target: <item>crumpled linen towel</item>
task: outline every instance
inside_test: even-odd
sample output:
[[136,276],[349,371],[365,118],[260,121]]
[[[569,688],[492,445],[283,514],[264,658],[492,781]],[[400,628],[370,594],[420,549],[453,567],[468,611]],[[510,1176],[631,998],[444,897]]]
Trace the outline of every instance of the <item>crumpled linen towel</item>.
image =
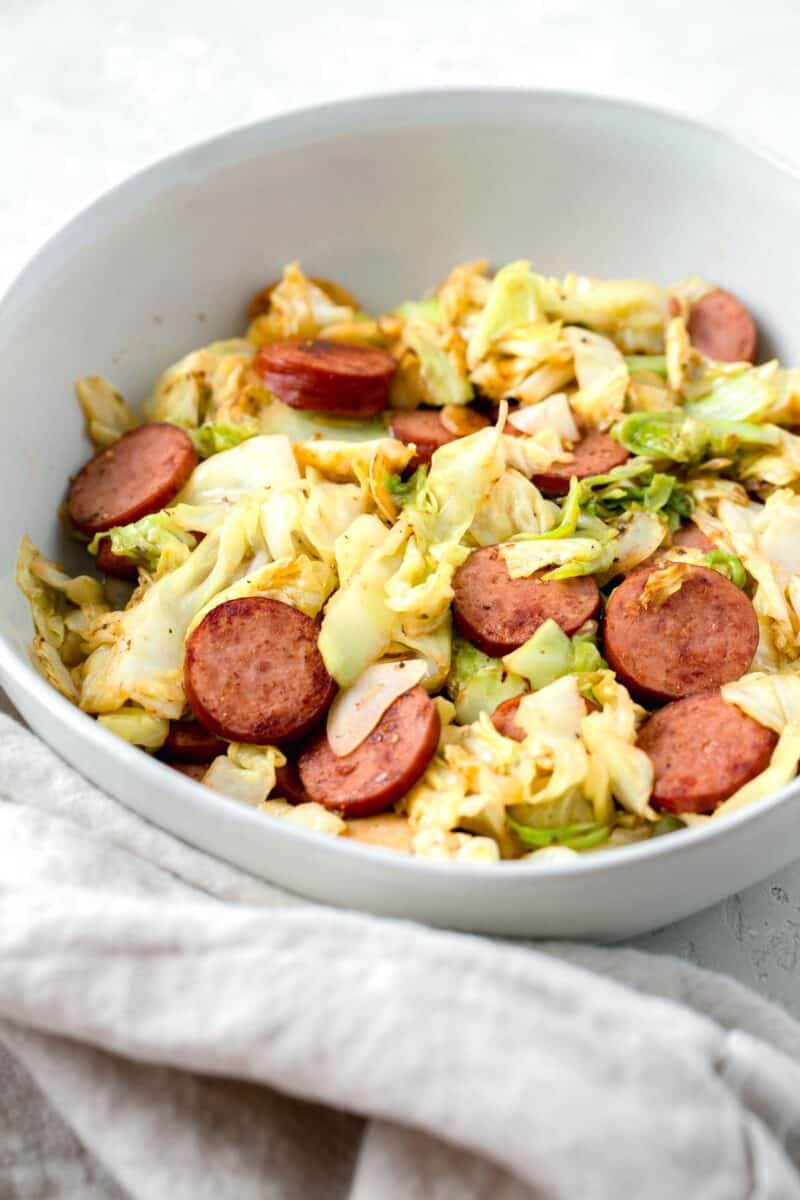
[[658,1199],[785,1200],[800,1196],[800,1024],[737,984],[680,962],[629,950],[560,945],[532,946],[451,933],[326,908],[289,895],[176,841],[101,793],[9,717],[0,720],[0,1200],[44,1200],[49,1197],[241,1200],[387,1200]]

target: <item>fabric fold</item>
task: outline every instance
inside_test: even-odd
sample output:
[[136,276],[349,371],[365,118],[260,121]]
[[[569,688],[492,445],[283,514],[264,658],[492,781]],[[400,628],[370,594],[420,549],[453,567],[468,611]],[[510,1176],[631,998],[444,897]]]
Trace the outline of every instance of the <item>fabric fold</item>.
[[0,1011],[5,1045],[120,1188],[145,1199],[263,1195],[405,1200],[421,1196],[596,1198],[700,1196],[728,1200],[800,1196],[800,1029],[791,1019],[731,982],[684,964],[628,950],[559,945],[536,947],[441,931],[300,902],[155,830],[89,784],[18,725],[0,721],[0,868]]

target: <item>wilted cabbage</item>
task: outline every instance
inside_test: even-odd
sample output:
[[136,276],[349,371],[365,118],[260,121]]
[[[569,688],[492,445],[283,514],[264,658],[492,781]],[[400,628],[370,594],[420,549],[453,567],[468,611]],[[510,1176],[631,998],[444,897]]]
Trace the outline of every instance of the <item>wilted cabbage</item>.
[[75,389],[77,397],[85,417],[88,433],[97,450],[105,449],[138,425],[137,418],[130,408],[107,380],[101,376],[91,376],[76,382]]
[[[305,276],[297,262],[291,262],[284,270],[282,278],[270,291],[266,311],[255,317],[248,330],[248,339],[257,347],[280,339],[296,337],[307,338],[322,336],[331,337],[336,328],[350,330],[358,313],[354,303],[342,303],[323,286]],[[339,295],[343,300],[341,289],[336,288]]]
[[184,529],[175,520],[168,510],[161,510],[128,525],[115,527],[94,537],[88,548],[90,553],[97,554],[103,540],[108,540],[115,555],[127,557],[151,572],[160,571],[162,562],[166,556],[168,569],[178,565],[186,559],[196,543],[196,538]]
[[503,661],[490,657],[462,638],[457,638],[454,643],[451,668],[447,680],[446,688],[454,703],[458,721],[463,724],[474,722],[482,712],[490,714],[503,702],[521,694],[526,690],[525,681],[507,668]]
[[166,370],[158,380],[152,394],[142,406],[146,420],[172,422],[188,428],[198,426],[209,420],[230,419],[233,413],[246,414],[253,407],[247,401],[254,396],[267,400],[268,396],[259,377],[253,367],[254,347],[242,338],[213,343],[202,349],[194,351]]
[[90,636],[95,621],[108,610],[100,582],[87,576],[70,577],[57,565],[44,558],[26,535],[20,543],[16,565],[16,583],[29,602],[36,631],[33,647],[34,661],[46,679],[70,700],[77,701],[79,685],[77,670],[89,653],[91,647]]

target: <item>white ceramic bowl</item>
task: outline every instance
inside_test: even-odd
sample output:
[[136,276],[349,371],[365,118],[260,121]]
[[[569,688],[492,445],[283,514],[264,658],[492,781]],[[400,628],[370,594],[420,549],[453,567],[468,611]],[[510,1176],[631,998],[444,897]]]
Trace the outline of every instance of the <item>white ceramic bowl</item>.
[[556,866],[512,863],[489,867],[431,863],[303,832],[216,795],[109,735],[47,686],[29,663],[30,616],[12,584],[13,563],[20,535],[27,530],[44,551],[78,568],[79,553],[61,538],[56,515],[68,477],[90,454],[71,383],[83,375],[102,372],[134,403],[163,368],[193,347],[243,329],[246,298],[295,256],[314,274],[339,279],[369,306],[384,307],[421,292],[466,258],[485,257],[496,264],[525,255],[543,272],[650,277],[667,283],[693,273],[719,281],[742,296],[781,355],[800,360],[796,282],[800,277],[800,180],[731,140],[682,119],[596,98],[537,92],[467,91],[366,99],[305,111],[233,132],[169,158],[118,187],[76,218],[36,256],[0,304],[0,361],[4,383],[0,622],[0,679],[31,726],[74,766],[140,814],[196,845],[289,889],[321,900],[463,929],[515,935],[621,938],[685,916],[787,864],[800,844],[800,804],[797,785],[717,825]]

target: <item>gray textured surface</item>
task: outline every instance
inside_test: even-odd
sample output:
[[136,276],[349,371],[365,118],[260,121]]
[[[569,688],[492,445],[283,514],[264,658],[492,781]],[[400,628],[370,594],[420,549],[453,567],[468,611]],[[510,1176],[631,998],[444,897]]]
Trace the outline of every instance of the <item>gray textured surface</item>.
[[[786,0],[764,0],[756,6],[733,0],[652,2],[635,17],[628,0],[508,0],[501,6],[456,4],[454,0],[408,0],[402,5],[346,0],[333,5],[314,0],[302,7],[252,0],[173,0],[168,6],[151,0],[74,0],[68,7],[57,0],[0,0],[0,160],[4,169],[0,197],[0,288],[48,234],[99,192],[146,163],[195,139],[292,107],[373,91],[470,83],[577,88],[640,99],[698,115],[800,164],[796,117],[800,80],[796,68],[800,9]],[[640,940],[641,947],[670,953],[730,974],[800,1015],[800,869],[799,865],[707,912]]]

